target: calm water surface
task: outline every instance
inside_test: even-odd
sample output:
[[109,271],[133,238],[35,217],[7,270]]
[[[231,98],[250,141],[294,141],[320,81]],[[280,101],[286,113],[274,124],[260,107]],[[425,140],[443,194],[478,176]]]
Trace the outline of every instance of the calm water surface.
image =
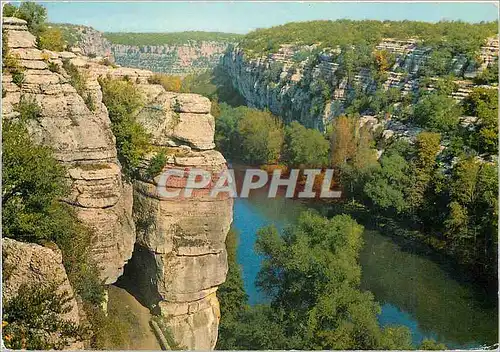
[[[438,264],[425,255],[405,250],[395,243],[391,238],[376,231],[364,230],[364,245],[360,258],[363,271],[362,278],[362,288],[371,291],[383,309],[378,319],[382,325],[403,324],[411,329],[414,343],[418,344],[425,338],[431,338],[445,343],[451,348],[470,348],[495,344],[498,340],[498,317],[495,302],[483,295],[466,283],[460,283],[453,278]],[[250,304],[265,303],[269,299],[255,287],[255,281],[262,259],[253,251],[257,229],[272,223],[280,229],[295,222],[301,211],[307,209],[306,205],[296,200],[282,198],[268,199],[266,189],[258,192],[253,191],[248,199],[235,199],[233,227],[238,230],[240,237],[238,252],[238,260],[242,267],[245,289],[249,297]]]

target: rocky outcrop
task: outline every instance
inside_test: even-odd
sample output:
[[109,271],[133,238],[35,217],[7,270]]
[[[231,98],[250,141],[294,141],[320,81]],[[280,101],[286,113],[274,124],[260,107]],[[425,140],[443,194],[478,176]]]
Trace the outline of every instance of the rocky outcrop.
[[[4,304],[17,295],[20,288],[24,285],[28,285],[28,287],[38,287],[51,284],[58,285],[57,293],[60,294],[66,293],[69,300],[67,303],[68,312],[61,314],[60,318],[64,320],[73,322],[78,325],[80,321],[79,307],[62,262],[62,255],[59,249],[54,245],[49,248],[34,244],[20,242],[7,238],[2,238],[2,272],[3,276],[2,289],[2,300]],[[82,342],[76,342],[67,347],[70,349],[79,349],[84,347]]]
[[[217,286],[225,281],[227,270],[225,238],[232,221],[232,199],[225,196],[214,198],[209,196],[210,187],[194,190],[192,197],[165,198],[157,191],[158,178],[150,179],[144,175],[134,183],[134,212],[138,233],[136,248],[134,255],[126,270],[138,285],[144,302],[161,314],[175,341],[179,346],[190,349],[214,349],[220,315],[216,294]],[[164,170],[175,169],[183,172],[190,169],[202,169],[216,175],[226,169],[226,161],[220,153],[213,150],[214,126],[208,99],[196,95],[165,92],[160,85],[138,85],[149,101],[138,116],[140,121],[152,135],[156,152],[151,153],[144,161],[143,169],[147,168],[150,158],[160,151],[166,153],[167,161]],[[186,182],[185,178],[174,178],[166,185],[168,189],[182,191]]]
[[102,33],[88,26],[64,24],[58,24],[57,27],[65,31],[75,45],[79,47],[84,55],[94,57],[108,58],[122,66],[132,67],[180,76],[204,71],[215,67],[226,50],[230,43],[226,41],[205,40],[199,41],[189,41],[185,43],[157,45],[128,45],[112,43]]
[[[40,115],[37,120],[30,121],[29,127],[36,142],[53,148],[56,158],[66,165],[68,172],[68,177],[71,182],[71,195],[66,201],[73,205],[80,219],[94,230],[93,255],[102,268],[101,277],[107,283],[115,282],[122,272],[125,264],[131,256],[135,239],[135,231],[132,219],[132,187],[123,182],[115,145],[115,139],[111,131],[107,110],[100,100],[95,100],[95,107],[93,111],[88,108],[84,100],[69,82],[69,78],[61,67],[62,60],[76,59],[76,55],[68,52],[58,53],[38,50],[35,45],[35,37],[27,31],[26,23],[20,19],[4,18],[4,28],[8,37],[9,55],[17,59],[23,75],[22,82],[14,83],[12,74],[4,73],[2,80],[5,96],[2,103],[3,118],[15,118],[18,114],[15,107],[22,100],[34,100],[40,108]],[[48,70],[51,63],[58,66],[58,72]]]
[[228,47],[229,43],[225,42],[207,41],[194,41],[185,44],[169,45],[150,45],[138,46],[118,44],[111,44],[111,52],[117,64],[133,67],[148,69],[153,71],[175,75],[183,75],[200,72],[215,67],[218,63],[220,58]]
[[[166,92],[162,86],[147,83],[154,72],[138,69],[104,65],[100,59],[79,55],[79,50],[59,53],[36,49],[34,36],[27,32],[25,21],[6,18],[4,22],[9,42],[9,55],[16,57],[23,75],[23,81],[15,83],[12,74],[6,73],[3,77],[4,97],[2,107],[4,118],[14,119],[18,117],[16,106],[24,99],[34,100],[40,108],[40,117],[30,122],[29,128],[36,142],[53,148],[56,158],[66,165],[72,191],[65,201],[73,205],[80,219],[94,230],[93,254],[102,267],[101,277],[108,283],[114,283],[122,274],[125,263],[130,259],[125,276],[134,277],[133,290],[146,306],[159,314],[177,346],[190,349],[214,349],[216,341],[220,314],[216,291],[218,286],[225,281],[227,270],[225,238],[232,221],[232,199],[227,196],[209,197],[211,184],[205,188],[194,190],[192,197],[163,198],[157,191],[158,176],[153,179],[145,172],[152,158],[160,152],[166,154],[165,169],[202,169],[216,174],[226,170],[226,161],[220,153],[214,150],[214,119],[210,112],[211,102],[200,95]],[[102,103],[102,93],[98,80],[102,76],[132,81],[144,97],[144,106],[137,113],[137,119],[151,136],[152,152],[145,157],[141,166],[138,179],[129,184],[122,179],[120,166],[106,106]],[[79,94],[70,83],[70,77],[64,68],[67,60],[85,79],[85,90]],[[182,189],[186,180],[175,180],[167,188]]]
[[[335,117],[343,113],[346,101],[358,90],[371,94],[381,87],[384,91],[393,88],[401,91],[401,95],[418,92],[422,85],[421,74],[425,68],[433,51],[415,39],[401,40],[386,38],[373,48],[374,53],[382,53],[394,57],[394,63],[376,77],[373,73],[373,68],[360,67],[349,81],[346,76],[345,70],[341,70],[343,64],[342,51],[338,48],[325,48],[318,54],[316,45],[282,45],[276,53],[258,56],[237,47],[225,54],[221,60],[222,66],[231,78],[233,85],[244,98],[249,106],[261,109],[268,109],[273,113],[280,116],[286,121],[296,120],[308,127],[324,130],[326,125]],[[470,61],[465,54],[456,54],[448,63],[448,73],[468,79],[454,81],[457,88],[449,95],[459,101],[469,94],[473,83],[467,78],[472,78],[480,71],[493,64],[498,57],[498,38],[488,38],[478,53],[478,62]],[[425,89],[433,90],[432,84]]]

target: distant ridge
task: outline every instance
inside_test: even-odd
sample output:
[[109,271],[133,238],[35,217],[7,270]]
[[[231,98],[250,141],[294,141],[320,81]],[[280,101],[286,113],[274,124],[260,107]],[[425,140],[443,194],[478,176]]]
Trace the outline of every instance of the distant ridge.
[[134,45],[138,46],[149,45],[174,45],[185,44],[191,42],[213,41],[218,42],[237,42],[244,35],[232,33],[216,32],[192,31],[185,31],[183,32],[144,33],[122,32],[105,32],[103,36],[113,44]]

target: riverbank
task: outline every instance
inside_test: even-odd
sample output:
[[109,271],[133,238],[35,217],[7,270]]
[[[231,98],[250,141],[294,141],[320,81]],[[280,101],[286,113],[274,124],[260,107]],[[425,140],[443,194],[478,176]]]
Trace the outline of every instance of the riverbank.
[[253,190],[248,199],[236,199],[234,207],[234,221],[233,226],[240,234],[240,238],[237,256],[243,272],[244,287],[249,297],[249,303],[253,305],[270,301],[256,287],[255,280],[260,269],[261,258],[254,251],[257,229],[267,225],[275,225],[279,230],[293,224],[301,212],[310,208],[314,208],[326,216],[333,216],[335,212],[349,214],[365,227],[364,239],[365,245],[359,257],[362,268],[362,289],[371,291],[383,309],[378,320],[383,325],[401,324],[410,328],[414,344],[418,345],[424,338],[431,338],[444,343],[450,348],[469,348],[495,344],[497,337],[497,318],[496,298],[465,277],[450,260],[429,246],[408,235],[398,235],[395,227],[385,225],[378,219],[363,211],[341,207],[342,203],[307,201],[285,198],[281,188],[277,198],[267,198],[267,190]]

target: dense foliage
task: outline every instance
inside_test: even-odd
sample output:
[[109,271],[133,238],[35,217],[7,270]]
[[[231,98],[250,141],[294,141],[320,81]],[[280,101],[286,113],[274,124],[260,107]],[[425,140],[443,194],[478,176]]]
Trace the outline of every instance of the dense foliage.
[[112,125],[111,126],[113,132],[116,138],[116,143],[119,161],[121,162],[124,174],[129,177],[134,174],[141,158],[147,151],[149,147],[149,136],[141,125],[136,121],[135,114],[142,105],[142,97],[132,82],[125,80],[114,80],[110,78],[100,78],[99,82],[101,86],[103,97],[103,103],[106,105]]
[[124,32],[110,33],[112,32],[105,33],[105,37],[113,44],[119,44],[140,46],[145,45],[177,45],[188,44],[194,42],[208,41],[223,42],[236,42],[242,35],[231,33],[195,31],[186,31],[184,32],[158,33],[128,33]]
[[[417,137],[413,145],[401,139],[389,142],[379,160],[374,157],[375,150],[373,144],[367,143],[361,149],[355,141],[357,134],[355,119],[351,117],[343,117],[336,120],[332,133],[333,166],[339,170],[345,196],[355,198],[364,202],[375,213],[380,213],[397,219],[426,233],[424,240],[438,249],[454,256],[462,263],[469,265],[485,278],[495,277],[496,268],[497,224],[497,195],[494,191],[498,186],[496,163],[483,161],[461,148],[455,153],[451,144],[447,151],[441,152],[442,136],[438,133],[423,131]],[[455,163],[443,169],[443,158],[455,158]]]
[[3,304],[3,320],[6,324],[2,330],[5,347],[12,349],[42,350],[47,349],[62,349],[75,342],[84,340],[85,331],[71,320],[63,319],[62,315],[70,312],[72,308],[69,302],[72,298],[67,291],[58,292],[58,285],[54,283],[29,286],[25,284],[20,286],[17,295]]
[[320,168],[328,165],[329,151],[329,143],[322,133],[314,129],[307,129],[299,123],[295,121],[285,128],[284,158],[290,166],[297,167]]
[[282,44],[317,45],[324,47],[336,48],[336,46],[367,45],[373,47],[383,38],[394,38],[405,39],[415,37],[422,39],[424,45],[439,49],[440,53],[448,52],[452,54],[462,52],[472,57],[488,36],[494,35],[497,31],[497,23],[493,22],[477,24],[443,21],[435,23],[408,21],[378,21],[370,20],[356,21],[343,19],[334,21],[315,21],[290,23],[270,28],[256,30],[244,36],[240,41],[242,49],[256,54],[276,52]]
[[359,251],[362,245],[361,235],[363,228],[348,216],[344,215],[328,219],[306,211],[299,218],[297,225],[288,228],[280,235],[275,227],[265,227],[258,232],[257,249],[265,258],[259,275],[258,284],[272,300],[269,305],[248,306],[244,292],[238,265],[235,260],[234,233],[230,234],[228,253],[230,267],[227,281],[218,292],[221,305],[222,317],[217,349],[408,349],[412,348],[409,330],[400,326],[381,328],[376,320],[380,309],[370,293],[361,291],[359,287],[361,271],[358,261]]

